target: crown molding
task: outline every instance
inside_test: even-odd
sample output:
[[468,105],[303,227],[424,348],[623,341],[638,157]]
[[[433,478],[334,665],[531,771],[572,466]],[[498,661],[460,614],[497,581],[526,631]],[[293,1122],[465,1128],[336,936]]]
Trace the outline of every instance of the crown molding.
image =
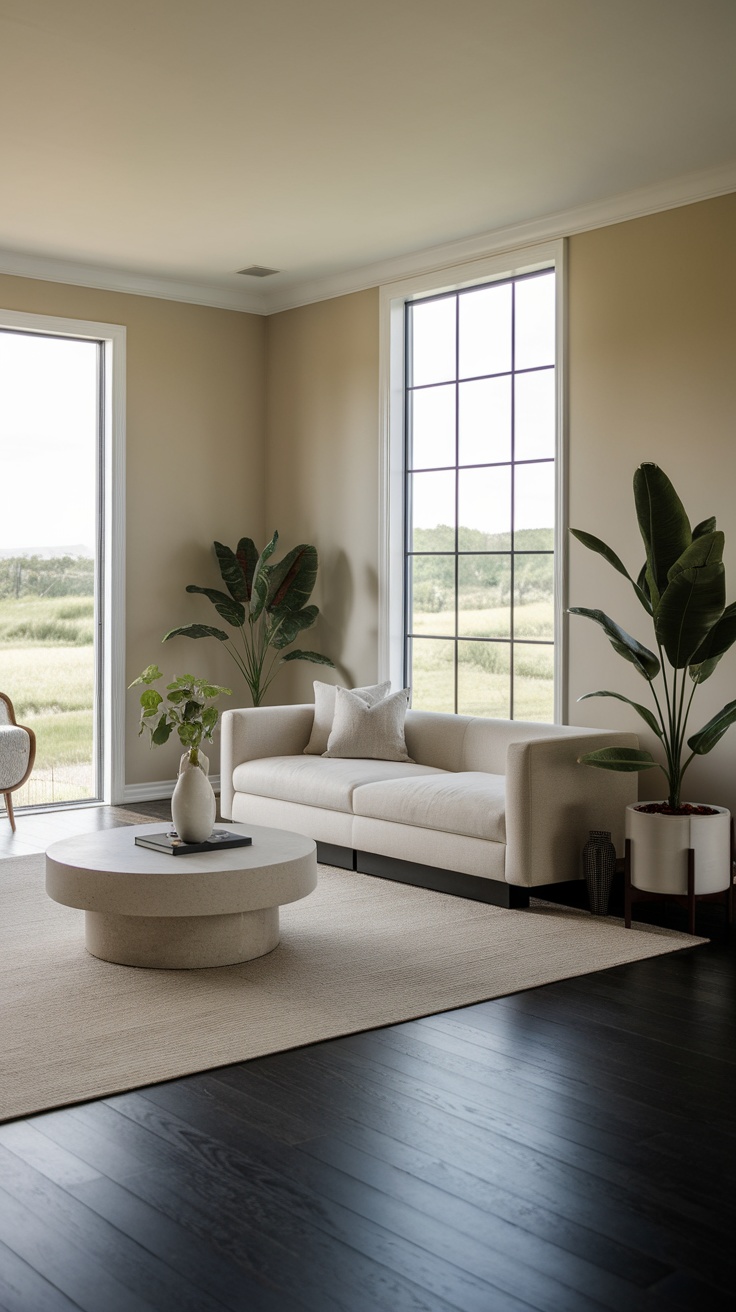
[[364,290],[410,277],[550,240],[555,240],[713,198],[736,191],[736,160],[724,166],[691,174],[574,208],[368,265],[345,272],[274,288],[267,300],[269,314]]
[[22,277],[169,300],[260,315],[267,315],[352,293],[503,252],[600,228],[705,200],[736,191],[736,160],[720,167],[694,173],[545,216],[322,277],[285,282],[269,290],[231,288],[205,282],[186,282],[134,272],[0,249],[0,273]]
[[149,297],[261,315],[268,313],[266,297],[247,289],[229,288],[203,282],[186,282],[103,266],[91,265],[43,256],[0,249],[0,274]]

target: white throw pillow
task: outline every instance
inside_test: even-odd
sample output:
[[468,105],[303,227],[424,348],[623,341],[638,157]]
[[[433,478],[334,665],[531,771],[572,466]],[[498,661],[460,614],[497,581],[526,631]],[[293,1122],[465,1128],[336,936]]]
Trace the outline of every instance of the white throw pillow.
[[[314,719],[310,739],[303,753],[323,755],[326,750],[334,718],[337,686],[314,680],[315,708]],[[390,680],[380,684],[353,689],[351,691],[369,705],[381,700],[390,692]]]
[[335,714],[324,757],[373,759],[411,762],[405,744],[404,725],[410,690],[406,688],[369,705],[361,697],[340,687],[336,691]]

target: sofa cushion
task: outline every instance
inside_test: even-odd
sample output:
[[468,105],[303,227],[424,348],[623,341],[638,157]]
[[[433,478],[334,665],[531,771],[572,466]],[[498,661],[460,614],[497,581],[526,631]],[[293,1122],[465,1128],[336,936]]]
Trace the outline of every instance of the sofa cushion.
[[[309,742],[303,750],[305,754],[320,755],[325,752],[334,720],[337,686],[316,680],[313,684],[315,701],[314,718]],[[387,696],[390,691],[390,680],[380,684],[356,688],[350,691],[362,698],[367,704],[371,705]]]
[[299,755],[256,759],[238,765],[233,772],[233,785],[236,793],[243,793],[352,813],[353,791],[361,785],[381,781],[399,782],[410,776],[443,774],[433,768],[416,764],[355,759],[331,759]]
[[431,770],[420,776],[364,783],[355,789],[352,806],[356,815],[504,843],[506,839],[505,818],[505,776],[478,772],[445,773]]
[[336,692],[335,714],[332,728],[324,756],[338,758],[374,759],[411,763],[412,759],[407,752],[404,734],[404,725],[411,689],[402,689],[370,705],[361,697],[346,689],[338,688]]

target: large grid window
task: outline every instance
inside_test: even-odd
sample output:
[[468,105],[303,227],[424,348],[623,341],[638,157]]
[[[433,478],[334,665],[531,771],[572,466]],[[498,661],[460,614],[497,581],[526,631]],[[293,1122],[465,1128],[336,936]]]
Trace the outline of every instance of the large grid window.
[[406,511],[405,664],[414,708],[550,722],[554,719],[554,569],[556,400],[555,377],[555,272],[551,269],[406,303]]

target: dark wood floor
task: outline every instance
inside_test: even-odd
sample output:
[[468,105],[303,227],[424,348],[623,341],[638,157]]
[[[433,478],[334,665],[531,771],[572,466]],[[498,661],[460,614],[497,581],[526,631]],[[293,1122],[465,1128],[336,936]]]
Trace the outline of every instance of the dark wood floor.
[[699,927],[715,936],[711,944],[409,1023],[213,1071],[0,1127],[0,1312],[131,1312],[135,1309],[350,1312],[378,1311],[559,1312],[732,1309],[736,1286],[733,1177],[736,1160],[734,1005],[736,954],[712,907],[702,909]]

